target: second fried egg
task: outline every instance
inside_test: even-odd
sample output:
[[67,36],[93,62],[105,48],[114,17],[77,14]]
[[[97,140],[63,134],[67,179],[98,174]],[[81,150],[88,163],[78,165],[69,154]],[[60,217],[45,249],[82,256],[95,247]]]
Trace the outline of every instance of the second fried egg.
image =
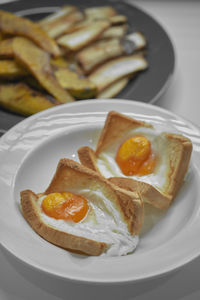
[[166,148],[167,150],[167,140],[164,134],[153,128],[138,127],[138,128],[131,130],[124,136],[119,139],[110,147],[100,153],[97,159],[97,165],[100,172],[105,178],[116,177],[126,177],[142,181],[150,184],[162,190],[166,179],[167,157]]

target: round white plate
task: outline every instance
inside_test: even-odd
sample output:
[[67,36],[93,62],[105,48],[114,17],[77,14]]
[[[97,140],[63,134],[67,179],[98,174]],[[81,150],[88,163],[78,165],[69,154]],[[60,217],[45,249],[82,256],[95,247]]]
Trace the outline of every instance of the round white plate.
[[[0,239],[3,246],[11,253],[31,266],[48,273],[67,279],[97,283],[120,283],[141,280],[167,273],[189,262],[200,254],[200,241],[199,237],[200,223],[200,136],[199,129],[187,121],[161,108],[148,104],[125,100],[113,99],[115,100],[97,100],[80,102],[59,106],[39,113],[25,120],[14,127],[3,136],[0,141],[0,184],[1,198],[0,221]],[[34,232],[22,216],[19,205],[20,199],[19,194],[21,190],[30,189],[37,193],[45,190],[54,174],[59,159],[67,157],[78,161],[76,150],[80,147],[86,145],[95,148],[95,144],[107,114],[111,109],[138,119],[150,122],[155,126],[163,123],[166,131],[182,133],[191,139],[193,143],[193,152],[189,170],[184,183],[177,197],[161,220],[148,233],[141,237],[139,245],[134,253],[123,257],[89,257],[72,254],[47,242]]]

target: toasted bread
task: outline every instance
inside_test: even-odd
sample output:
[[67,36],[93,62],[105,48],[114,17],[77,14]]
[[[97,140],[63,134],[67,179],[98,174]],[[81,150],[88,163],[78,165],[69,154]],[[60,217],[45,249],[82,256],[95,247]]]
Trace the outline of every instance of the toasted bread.
[[40,216],[40,212],[39,208],[37,204],[38,196],[30,190],[25,190],[21,192],[21,202],[23,214],[25,218],[34,230],[41,236],[46,240],[52,243],[65,249],[72,250],[82,251],[83,253],[96,256],[101,254],[106,248],[106,244],[101,242],[94,241],[81,237],[76,236],[53,228],[44,223]]
[[[160,134],[165,141],[165,149],[164,149],[167,160],[165,174],[166,178],[164,183],[161,188],[147,182],[143,181],[142,176],[136,179],[129,176],[110,176],[109,181],[110,181],[119,187],[131,191],[139,192],[143,200],[161,209],[167,209],[179,190],[182,184],[189,165],[192,149],[192,144],[190,140],[182,135],[164,132]],[[120,138],[127,135],[130,131],[132,132],[138,128],[149,128],[153,129],[152,125],[144,122],[138,121],[116,112],[110,112],[107,117],[104,127],[101,132],[95,151],[88,147],[81,147],[78,151],[80,162],[84,165],[94,170],[104,176],[100,171],[97,161],[100,155],[115,143],[120,142]],[[163,156],[161,152],[159,156]]]
[[[78,191],[79,194],[86,188],[92,191],[100,191],[105,195],[109,202],[120,215],[127,229],[127,231],[130,236],[134,236],[138,234],[143,224],[143,203],[140,197],[137,193],[124,190],[114,185],[97,173],[74,161],[67,159],[61,159],[59,163],[55,174],[49,186],[43,194],[46,195],[57,192]],[[68,232],[59,229],[46,223],[42,217],[42,209],[39,203],[39,201],[41,194],[36,195],[35,193],[30,190],[21,191],[21,206],[23,215],[32,228],[41,236],[48,241],[65,249],[76,251],[89,255],[98,256],[107,250],[111,245],[107,242],[98,239],[98,231],[97,233],[96,238],[90,238]],[[90,201],[89,197],[87,200]]]

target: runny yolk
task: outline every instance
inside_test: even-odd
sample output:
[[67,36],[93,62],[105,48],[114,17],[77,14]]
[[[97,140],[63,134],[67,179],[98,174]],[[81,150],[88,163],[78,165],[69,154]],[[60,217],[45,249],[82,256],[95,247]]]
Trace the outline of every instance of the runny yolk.
[[120,146],[115,159],[123,174],[127,176],[131,176],[135,175],[142,176],[150,174],[153,172],[156,164],[156,155],[152,153],[151,144],[150,142],[146,137],[142,136],[135,136],[128,139]]
[[75,194],[69,192],[65,192],[63,193],[52,193],[48,195],[43,199],[41,207],[45,214],[56,219],[60,219],[69,220],[76,222],[76,223],[82,220],[86,215],[88,211],[89,207],[87,201],[83,196]]

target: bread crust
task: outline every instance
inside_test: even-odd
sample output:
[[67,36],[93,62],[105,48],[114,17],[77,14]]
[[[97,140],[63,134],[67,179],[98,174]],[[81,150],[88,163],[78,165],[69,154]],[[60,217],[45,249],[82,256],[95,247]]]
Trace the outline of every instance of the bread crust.
[[100,152],[101,152],[111,145],[123,134],[127,132],[131,129],[138,128],[136,127],[141,127],[152,128],[152,125],[141,121],[136,120],[124,115],[117,113],[119,112],[112,111],[110,112],[109,112],[106,119],[105,124],[101,132],[101,134],[98,141],[95,153],[97,157],[98,156]]
[[78,149],[78,151],[79,161],[80,159],[81,163],[81,164],[96,172],[100,175],[102,175],[101,174],[97,166],[96,161],[97,157],[95,151],[89,147],[87,146],[85,146]]
[[137,191],[141,196],[144,202],[147,202],[160,209],[164,209],[168,208],[169,205],[172,200],[172,196],[161,192],[151,185],[147,183],[128,178],[116,177],[111,177],[113,178],[109,178],[109,181],[118,186],[127,190],[132,191]]
[[67,250],[74,251],[74,250],[88,255],[97,256],[103,253],[108,246],[106,243],[95,241],[85,238],[73,235],[59,230],[45,224],[42,220],[37,206],[38,196],[30,190],[25,190],[21,192],[21,206],[24,217],[36,233],[37,233],[46,240],[55,245],[63,248]]
[[[131,191],[135,191],[139,193],[144,201],[150,203],[154,206],[160,209],[166,209],[177,194],[182,184],[189,165],[192,149],[192,144],[190,140],[182,135],[178,134],[168,133],[163,133],[163,134],[167,140],[167,155],[168,159],[167,172],[166,174],[167,178],[162,191],[147,183],[127,177],[128,178],[117,177],[109,178],[109,181],[121,188]],[[125,134],[130,130],[139,127],[153,128],[152,125],[143,122],[137,121],[116,112],[109,112],[103,128],[95,151],[88,147],[82,147],[78,150],[78,154],[80,162],[87,167],[101,174],[96,162],[99,155],[102,152],[116,141],[121,135]]]
[[165,135],[168,140],[168,150],[169,164],[169,168],[170,172],[168,173],[168,177],[165,185],[165,189],[166,193],[175,197],[181,186],[184,179],[184,177],[188,169],[189,164],[192,152],[192,142],[187,138],[182,135],[175,134],[169,133],[165,133]]
[[[55,192],[65,192],[70,190],[68,189],[85,188],[94,189],[101,188],[105,195],[113,202],[120,213],[123,219],[126,223],[130,233],[134,235],[139,233],[143,223],[144,214],[143,203],[138,193],[127,191],[118,187],[107,180],[97,173],[74,161],[67,159],[61,159],[57,167],[57,169],[49,186],[43,194],[47,194]],[[21,191],[21,204],[22,212],[25,218],[30,225],[38,234],[51,243],[71,251],[77,251],[89,255],[97,256],[105,252],[109,245],[105,243],[70,234],[56,229],[51,226],[44,223],[40,215],[40,210],[37,202],[41,194],[36,195],[35,193],[30,190]]]

